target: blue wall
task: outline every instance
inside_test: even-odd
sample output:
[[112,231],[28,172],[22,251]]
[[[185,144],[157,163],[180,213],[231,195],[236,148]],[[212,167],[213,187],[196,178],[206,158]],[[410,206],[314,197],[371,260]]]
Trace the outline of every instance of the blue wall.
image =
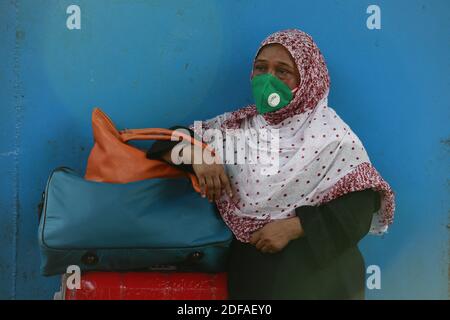
[[[353,129],[365,144],[372,161],[396,192],[397,206],[395,222],[389,233],[382,238],[368,236],[360,244],[368,264],[380,265],[382,273],[382,290],[366,290],[369,299],[448,298],[449,131],[450,71],[449,56],[450,2],[445,0],[423,1],[400,0],[394,1],[337,0],[298,1],[237,1],[51,0],[0,1],[0,299],[49,299],[58,288],[59,277],[45,278],[39,274],[39,255],[36,233],[38,221],[36,209],[50,169],[65,164],[83,173],[92,142],[90,114],[94,105],[103,108],[120,127],[163,127],[208,118],[251,102],[249,75],[252,59],[260,41],[271,32],[284,28],[299,27],[312,35],[325,55],[332,81],[329,103]],[[73,3],[81,7],[81,30],[68,30],[66,8]],[[381,30],[368,30],[366,9],[372,3],[381,7]]]

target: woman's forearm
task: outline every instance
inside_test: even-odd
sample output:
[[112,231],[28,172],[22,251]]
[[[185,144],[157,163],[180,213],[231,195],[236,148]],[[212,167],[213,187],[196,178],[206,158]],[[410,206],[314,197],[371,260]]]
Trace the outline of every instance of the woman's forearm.
[[175,164],[172,162],[172,158],[171,156],[172,152],[172,148],[171,150],[165,152],[161,154],[161,159],[171,164]]

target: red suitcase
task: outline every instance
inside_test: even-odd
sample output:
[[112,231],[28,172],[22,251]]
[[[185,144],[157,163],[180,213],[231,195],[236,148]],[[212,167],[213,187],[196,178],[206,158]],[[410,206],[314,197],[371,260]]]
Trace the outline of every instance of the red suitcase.
[[228,298],[227,287],[227,273],[221,273],[216,274],[198,273],[158,272],[127,272],[123,273],[115,272],[88,272],[81,275],[81,289],[68,289],[66,285],[67,275],[63,276],[61,288],[61,291],[55,294],[55,299],[74,300],[224,300]]

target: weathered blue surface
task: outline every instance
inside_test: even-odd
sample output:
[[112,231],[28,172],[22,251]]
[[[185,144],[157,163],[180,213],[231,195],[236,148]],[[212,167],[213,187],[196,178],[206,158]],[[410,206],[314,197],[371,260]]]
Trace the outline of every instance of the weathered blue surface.
[[[123,0],[69,1],[0,1],[0,212],[0,299],[50,299],[58,285],[58,278],[44,278],[38,274],[39,258],[37,243],[37,205],[48,174],[55,166],[64,165],[82,172],[92,143],[90,113],[94,105],[103,108],[120,127],[161,127],[208,118],[251,102],[249,76],[252,59],[260,41],[271,32],[284,28],[295,27],[305,30],[313,36],[327,59],[332,81],[329,103],[353,129],[365,144],[372,161],[396,192],[397,204],[395,224],[384,238],[367,237],[361,244],[367,264],[380,265],[382,273],[382,290],[367,290],[367,298],[448,298],[449,132],[450,71],[449,60],[450,1],[337,1],[155,1]],[[371,4],[379,4],[382,14],[382,30],[366,29],[366,8]],[[66,9],[72,3],[81,7],[81,30],[68,30]]]

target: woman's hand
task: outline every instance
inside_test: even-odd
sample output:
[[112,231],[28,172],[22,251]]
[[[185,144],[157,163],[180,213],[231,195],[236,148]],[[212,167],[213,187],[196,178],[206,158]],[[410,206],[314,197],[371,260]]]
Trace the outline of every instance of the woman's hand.
[[223,191],[227,192],[227,194],[232,198],[232,191],[230,183],[228,177],[225,172],[223,164],[209,164],[203,163],[201,164],[192,164],[192,167],[199,181],[202,197],[207,196],[210,202],[218,200],[221,196]]
[[253,233],[250,240],[250,244],[255,245],[257,249],[264,253],[275,253],[281,251],[290,241],[298,238],[304,235],[304,232],[298,217],[291,218],[273,221],[269,223],[259,230]]
[[[186,152],[186,148],[182,151],[185,163],[191,163],[194,172],[198,178],[202,197],[207,196],[210,202],[218,200],[224,191],[231,197],[233,196],[231,185],[222,163],[209,163],[212,161],[205,161],[203,150],[195,146],[187,146],[189,152]],[[196,163],[194,155],[195,152],[201,152],[196,155],[200,154],[201,163]]]

